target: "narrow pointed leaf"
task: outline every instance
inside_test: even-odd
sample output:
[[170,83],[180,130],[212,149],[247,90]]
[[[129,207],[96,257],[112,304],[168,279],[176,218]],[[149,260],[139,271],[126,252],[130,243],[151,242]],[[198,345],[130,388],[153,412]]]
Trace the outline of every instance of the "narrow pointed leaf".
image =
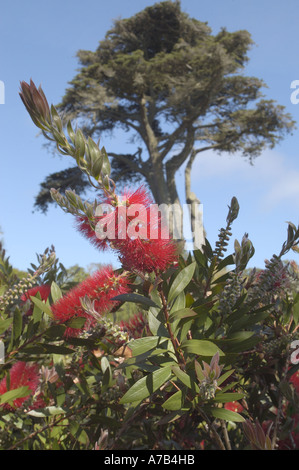
[[111,299],[117,301],[126,302],[139,303],[147,306],[159,308],[154,301],[149,298],[139,294],[130,293],[128,294],[121,294]]
[[54,303],[59,300],[62,296],[63,295],[61,291],[61,290],[57,284],[53,281],[51,285],[51,295],[53,302]]
[[162,406],[164,409],[173,411],[182,409],[183,405],[183,396],[182,391],[178,391],[171,396],[171,397],[166,400]]
[[212,408],[208,411],[212,414],[213,417],[227,421],[238,422],[244,422],[245,420],[240,414],[224,408]]
[[223,356],[224,354],[217,345],[210,341],[206,340],[199,340],[194,339],[190,340],[187,340],[182,343],[182,348],[188,353],[190,353],[202,356],[214,356],[218,351],[220,356]]
[[16,389],[10,390],[6,392],[0,396],[0,405],[4,404],[5,403],[11,402],[19,398],[22,398],[30,395],[31,392],[28,386],[23,386]]
[[53,314],[51,309],[49,305],[44,302],[36,297],[30,296],[31,299],[34,304],[38,307],[45,313],[52,318],[53,318]]
[[195,270],[196,264],[196,262],[194,262],[188,266],[178,273],[178,274],[175,278],[170,288],[168,296],[168,301],[170,302],[182,292],[187,286],[190,282],[193,276]]
[[125,394],[120,401],[121,404],[127,403],[131,403],[141,401],[149,396],[159,389],[163,384],[171,378],[172,374],[170,365],[166,367],[163,367],[144,377],[134,384]]

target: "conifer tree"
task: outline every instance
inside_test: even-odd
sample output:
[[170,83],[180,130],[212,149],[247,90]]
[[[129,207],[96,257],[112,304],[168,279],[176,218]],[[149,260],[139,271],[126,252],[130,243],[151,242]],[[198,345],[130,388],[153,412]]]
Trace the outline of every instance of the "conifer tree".
[[[283,106],[263,97],[261,91],[265,84],[261,79],[244,75],[244,69],[248,61],[248,52],[253,43],[249,32],[242,30],[230,33],[224,29],[214,35],[207,23],[191,18],[183,12],[179,1],[166,1],[150,6],[130,18],[117,20],[95,51],[80,50],[77,54],[81,67],[78,73],[69,84],[61,103],[57,107],[66,121],[78,119],[85,133],[93,138],[102,138],[104,133],[121,127],[139,142],[135,153],[127,153],[125,147],[122,153],[110,153],[112,169],[111,177],[116,181],[129,183],[142,181],[146,182],[157,204],[180,204],[176,182],[176,174],[184,164],[185,171],[185,202],[189,204],[197,200],[191,190],[191,171],[194,160],[201,154],[209,150],[241,154],[251,162],[267,147],[273,148],[294,126],[294,122]],[[87,185],[84,174],[76,167],[48,176],[42,184],[35,205],[45,212],[52,199],[48,190],[52,187],[63,190],[70,187],[82,195]]]

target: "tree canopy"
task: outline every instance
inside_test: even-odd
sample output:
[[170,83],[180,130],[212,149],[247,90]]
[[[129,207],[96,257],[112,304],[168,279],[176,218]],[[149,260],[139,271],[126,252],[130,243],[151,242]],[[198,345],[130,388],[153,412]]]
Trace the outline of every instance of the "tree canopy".
[[[244,30],[232,32],[223,29],[214,35],[207,23],[191,18],[183,12],[179,1],[165,1],[148,7],[130,18],[117,20],[94,52],[80,49],[77,54],[81,65],[78,73],[69,84],[61,103],[57,107],[65,120],[78,120],[86,134],[94,138],[101,138],[103,134],[121,128],[130,134],[136,143],[136,153],[114,153],[107,150],[112,166],[112,179],[122,182],[145,181],[150,189],[157,204],[166,203],[171,204],[180,203],[175,180],[176,173],[185,164],[185,194],[187,203],[192,202],[190,174],[193,162],[199,154],[208,150],[223,152],[240,153],[251,162],[268,146],[272,148],[288,133],[294,128],[294,122],[283,106],[263,96],[262,89],[265,85],[261,79],[244,75],[244,69],[248,61],[248,53],[253,43],[250,33]],[[41,185],[41,191],[36,200],[36,206],[46,212],[51,199],[48,189],[70,187],[82,194],[86,186],[85,176],[76,168],[69,168],[60,173],[51,174]]]

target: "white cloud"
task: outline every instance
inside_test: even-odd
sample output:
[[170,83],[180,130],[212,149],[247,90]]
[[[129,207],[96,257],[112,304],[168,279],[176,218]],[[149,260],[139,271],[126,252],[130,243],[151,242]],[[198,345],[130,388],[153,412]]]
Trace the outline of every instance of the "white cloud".
[[279,204],[284,203],[290,204],[297,209],[299,208],[299,168],[294,166],[294,162],[285,156],[277,152],[271,151],[266,151],[260,156],[254,160],[254,164],[250,165],[246,159],[237,154],[233,155],[219,154],[211,151],[199,156],[193,166],[192,181],[195,190],[204,184],[211,185],[214,189],[220,183],[230,186],[230,190],[235,194],[240,191],[246,192],[253,197],[259,196],[259,209],[265,211],[270,211],[275,209]]

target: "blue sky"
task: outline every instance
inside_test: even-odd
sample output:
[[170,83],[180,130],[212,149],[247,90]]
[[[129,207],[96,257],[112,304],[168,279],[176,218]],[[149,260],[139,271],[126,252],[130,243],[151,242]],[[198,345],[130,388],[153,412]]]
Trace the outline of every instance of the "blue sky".
[[[103,262],[116,264],[117,260],[112,253],[104,254],[98,252],[74,230],[72,217],[53,206],[46,215],[33,211],[34,199],[39,190],[39,185],[49,173],[69,167],[69,157],[53,157],[45,148],[19,97],[19,81],[32,78],[37,85],[41,84],[50,103],[57,104],[63,95],[68,83],[74,76],[78,67],[76,52],[80,49],[94,50],[116,18],[127,18],[156,2],[148,0],[111,1],[95,0],[54,0],[50,2],[33,0],[3,0],[1,4],[0,27],[0,80],[5,84],[5,103],[0,105],[0,225],[4,234],[5,247],[13,265],[25,271],[36,258],[36,253],[42,253],[46,247],[54,245],[60,261],[67,267],[76,264],[85,267],[92,263]],[[234,224],[232,241],[241,238],[247,232],[257,251],[249,266],[263,267],[264,261],[279,251],[286,236],[287,221],[299,224],[299,128],[272,150],[267,150],[251,165],[239,155],[218,155],[211,153],[200,156],[193,167],[192,188],[203,204],[204,223],[212,247],[217,239],[218,231],[225,222],[228,205],[233,195],[238,198],[240,205],[240,216]],[[250,61],[244,73],[263,79],[268,86],[263,93],[283,106],[299,124],[299,104],[291,104],[291,82],[299,79],[297,0],[181,0],[182,9],[192,17],[207,22],[215,34],[224,26],[229,31],[245,29],[250,32],[255,43],[250,53]],[[104,137],[100,143],[108,149],[116,151],[127,144],[122,135],[115,133],[112,140]],[[178,186],[182,189],[183,171],[178,177]],[[292,253],[290,257],[298,261],[298,255]]]

